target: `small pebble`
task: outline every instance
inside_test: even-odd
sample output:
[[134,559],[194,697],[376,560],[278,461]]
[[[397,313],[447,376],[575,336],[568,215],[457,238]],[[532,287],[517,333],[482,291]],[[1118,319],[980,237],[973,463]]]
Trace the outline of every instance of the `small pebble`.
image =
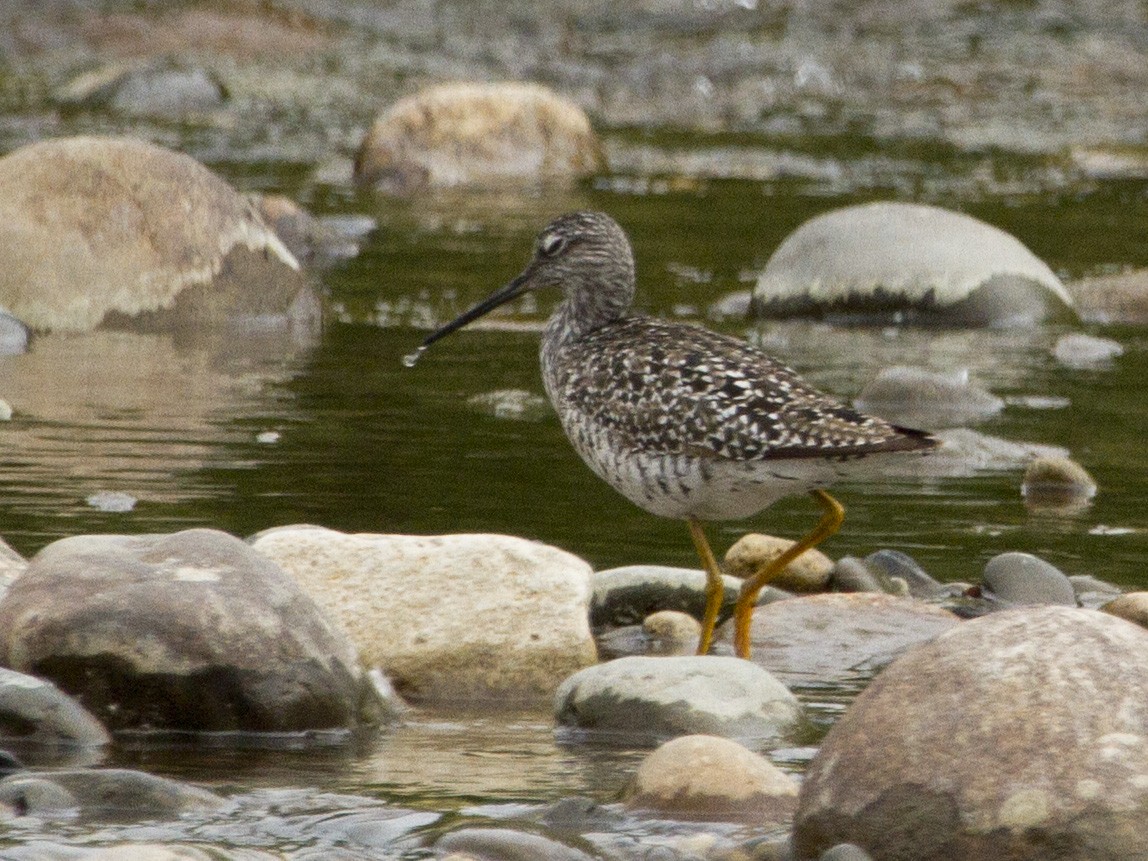
[[256,442],[263,444],[274,444],[279,442],[281,438],[281,433],[277,431],[264,431],[256,435]]
[[1032,605],[1056,604],[1076,607],[1077,603],[1074,590],[1066,575],[1053,565],[1031,554],[1018,552],[1007,552],[992,558],[985,566],[983,578],[986,587],[999,599],[1017,604]]

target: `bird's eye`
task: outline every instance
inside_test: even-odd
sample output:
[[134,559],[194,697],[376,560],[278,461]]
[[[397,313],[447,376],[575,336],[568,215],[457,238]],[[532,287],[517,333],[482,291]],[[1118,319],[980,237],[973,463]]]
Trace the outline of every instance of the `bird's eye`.
[[566,245],[566,238],[560,234],[554,233],[550,233],[540,237],[538,244],[538,253],[544,256],[551,257],[556,255],[564,249]]

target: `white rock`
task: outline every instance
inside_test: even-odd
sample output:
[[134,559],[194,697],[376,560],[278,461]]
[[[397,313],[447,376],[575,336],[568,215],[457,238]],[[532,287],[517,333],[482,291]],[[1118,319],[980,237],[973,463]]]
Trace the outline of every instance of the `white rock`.
[[311,525],[271,529],[252,538],[253,546],[295,577],[312,598],[348,629],[365,662],[383,668],[403,695],[416,699],[461,700],[490,698],[536,700],[550,695],[565,676],[595,661],[596,653],[588,622],[591,569],[586,562],[556,548],[512,536],[472,534],[437,536],[347,534]]

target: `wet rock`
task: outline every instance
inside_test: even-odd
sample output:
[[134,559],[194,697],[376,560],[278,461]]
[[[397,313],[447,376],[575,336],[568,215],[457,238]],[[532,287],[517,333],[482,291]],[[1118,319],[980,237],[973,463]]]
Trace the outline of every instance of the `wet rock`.
[[82,536],[56,541],[37,554],[0,603],[0,664],[50,679],[75,697],[110,729],[281,732],[350,728],[379,721],[380,707],[375,689],[359,666],[355,650],[345,635],[283,571],[236,538],[214,530],[196,529],[168,535],[136,536]]
[[354,219],[348,216],[336,220],[316,218],[294,201],[281,194],[251,194],[250,198],[256,205],[262,217],[297,260],[312,265],[353,258],[358,255],[362,238],[375,229],[375,220],[365,216]]
[[[724,569],[728,574],[743,579],[751,576],[788,550],[795,542],[788,539],[753,533],[749,533],[741,537],[727,552],[724,559]],[[819,592],[826,588],[834,564],[832,560],[814,547],[805,552],[786,566],[770,583],[774,587],[797,593]]]
[[78,813],[92,819],[144,819],[176,817],[187,813],[213,811],[223,806],[224,800],[212,792],[184,783],[138,771],[122,769],[72,769],[64,770],[19,773],[0,780],[0,806],[19,815],[50,817]]
[[1148,629],[1148,592],[1136,591],[1120,595],[1104,603],[1099,609],[1104,612]]
[[915,367],[896,366],[884,369],[863,389],[854,403],[858,409],[903,426],[930,429],[956,427],[986,420],[1000,413],[1005,401],[969,381],[967,371],[946,374]]
[[796,806],[797,783],[762,756],[729,739],[705,735],[690,735],[667,741],[643,760],[625,794],[625,803],[630,809],[649,810],[676,818],[696,820],[733,820],[752,823],[756,828],[771,829],[787,825]]
[[0,271],[0,304],[34,330],[88,331],[102,324],[150,329],[209,325],[250,326],[287,325],[287,312],[299,294],[306,291],[298,263],[244,197],[192,158],[128,137],[74,137],[31,143],[0,158],[0,246],[10,249],[7,264]]
[[1083,369],[1109,366],[1112,360],[1125,352],[1121,344],[1111,339],[1097,337],[1079,333],[1073,333],[1059,337],[1052,350],[1054,357],[1060,364],[1070,368]]
[[592,855],[541,835],[504,828],[472,828],[459,828],[439,838],[434,845],[439,852],[447,853],[446,858],[469,859],[476,861],[529,861],[533,859],[544,859],[556,861],[592,861]]
[[1114,598],[1123,594],[1123,590],[1117,585],[1101,580],[1090,575],[1070,575],[1068,579],[1072,585],[1078,605],[1090,609],[1099,609]]
[[435,86],[398,101],[375,120],[355,159],[355,180],[393,194],[411,194],[425,188],[467,185],[503,185],[507,183],[567,182],[605,170],[604,152],[584,112],[575,104],[534,83],[458,83]]
[[[190,845],[151,843],[121,843],[95,848],[81,848],[74,845],[54,845],[41,840],[36,843],[6,850],[4,857],[5,861],[284,861],[285,856],[280,853],[244,848],[229,850],[215,846],[205,849]],[[344,856],[328,851],[323,861],[343,861]]]
[[1069,283],[1068,288],[1074,298],[1081,319],[1087,322],[1109,325],[1133,325],[1142,326],[1148,324],[1148,267],[1118,273],[1095,276]]
[[909,555],[900,551],[889,549],[883,549],[874,552],[865,558],[865,563],[873,569],[880,572],[891,581],[898,581],[904,584],[905,588],[895,587],[888,590],[893,594],[907,594],[915,598],[934,598],[946,592],[946,587],[931,576]]
[[[633,565],[596,572],[593,576],[593,592],[590,609],[590,623],[595,628],[611,625],[627,625],[639,623],[652,613],[661,610],[675,610],[685,612],[699,619],[704,615],[706,574],[701,570],[649,565]],[[726,618],[732,613],[741,583],[736,577],[723,576],[725,586],[722,609],[719,619]]]
[[770,258],[754,289],[754,313],[767,317],[811,316],[824,317],[859,317],[863,319],[1000,327],[1029,325],[1055,314],[1065,314],[1073,302],[1056,275],[1013,236],[970,216],[938,208],[914,204],[882,202],[837,209],[809,220],[788,237]]
[[714,656],[668,657],[625,657],[584,669],[565,680],[555,693],[554,706],[558,724],[584,731],[597,740],[623,743],[648,744],[681,735],[698,733],[758,741],[786,734],[800,717],[800,708],[794,695],[760,666],[737,658]]
[[911,858],[923,861],[977,861],[988,858],[1077,861],[1139,857],[1148,841],[1148,787],[1142,777],[1148,772],[1148,632],[1099,612],[1062,607],[1041,607],[1005,611],[967,622],[903,656],[873,681],[832,728],[811,763],[802,786],[794,831],[795,856],[809,859],[838,842],[851,841],[879,859]]
[[102,745],[110,742],[110,736],[101,723],[77,702],[47,681],[0,667],[0,738],[47,743],[86,745]]
[[1080,465],[1067,457],[1038,457],[1029,463],[1022,480],[1021,491],[1027,507],[1034,509],[1063,509],[1085,504],[1094,497],[1097,491],[1097,484],[1091,475]]
[[227,91],[216,75],[201,67],[189,66],[170,58],[161,58],[140,62],[114,63],[83,74],[69,82],[56,96],[64,107],[107,110],[131,116],[170,119],[187,119],[207,114],[222,107],[227,99]]
[[540,701],[551,695],[563,677],[597,659],[587,620],[591,570],[583,560],[556,548],[511,536],[489,535],[408,536],[363,534],[351,535],[316,527],[297,526],[271,529],[252,538],[252,546],[289,572],[321,606],[348,629],[367,664],[382,667],[405,698],[459,703],[469,700]]
[[[802,596],[757,607],[751,625],[752,656],[755,663],[767,668],[788,684],[854,682],[866,679],[911,647],[927,641],[958,624],[958,618],[948,611],[915,599],[868,593],[831,593],[819,595]],[[728,625],[721,632],[722,636],[732,635]]]
[[910,462],[920,474],[957,476],[968,475],[987,470],[1000,471],[1023,467],[1036,458],[1048,457],[1061,458],[1068,456],[1068,451],[1063,447],[1003,439],[966,428],[941,430],[935,434],[941,441],[942,445],[927,457],[916,459]]
[[683,653],[696,648],[701,632],[701,623],[692,616],[678,611],[665,610],[653,613],[643,621],[642,627],[652,641],[658,644],[665,653]]
[[855,844],[847,843],[841,843],[828,849],[818,857],[818,861],[873,861],[872,856],[863,849]]
[[0,357],[18,355],[26,352],[31,338],[30,330],[22,321],[0,308]]
[[1049,563],[1031,554],[1018,552],[1009,552],[995,556],[987,562],[983,574],[983,581],[986,588],[998,599],[1015,604],[1058,604],[1076,607],[1077,603],[1072,585],[1065,574]]

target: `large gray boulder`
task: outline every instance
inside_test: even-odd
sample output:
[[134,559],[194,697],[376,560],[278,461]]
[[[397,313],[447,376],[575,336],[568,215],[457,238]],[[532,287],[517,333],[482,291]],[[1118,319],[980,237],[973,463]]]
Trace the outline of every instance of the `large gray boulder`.
[[5,248],[5,265],[0,268],[0,306],[34,330],[88,331],[102,324],[157,328],[247,323],[265,328],[272,319],[288,324],[308,302],[310,291],[300,274],[298,263],[257,212],[254,204],[193,158],[141,140],[125,137],[73,137],[31,143],[0,158],[0,247]]
[[1148,856],[1148,631],[1097,611],[1051,606],[1004,611],[970,621],[903,656],[875,679],[830,731],[810,765],[801,790],[794,835],[797,859],[809,859],[845,840],[862,846],[878,861],[979,861],[990,858],[1014,861],[1125,861]]
[[196,529],[169,535],[131,536],[81,536],[56,541],[37,554],[0,603],[0,664],[49,679],[73,695],[111,729],[283,732],[350,728],[379,719],[376,690],[360,667],[349,639],[282,570],[238,539],[216,530]]
[[1015,237],[974,217],[932,206],[894,202],[879,202],[836,209],[808,220],[785,239],[769,259],[754,289],[753,310],[760,316],[849,316],[902,322],[931,321],[965,325],[1024,326],[1056,314],[1065,315],[1073,301],[1055,273]]

